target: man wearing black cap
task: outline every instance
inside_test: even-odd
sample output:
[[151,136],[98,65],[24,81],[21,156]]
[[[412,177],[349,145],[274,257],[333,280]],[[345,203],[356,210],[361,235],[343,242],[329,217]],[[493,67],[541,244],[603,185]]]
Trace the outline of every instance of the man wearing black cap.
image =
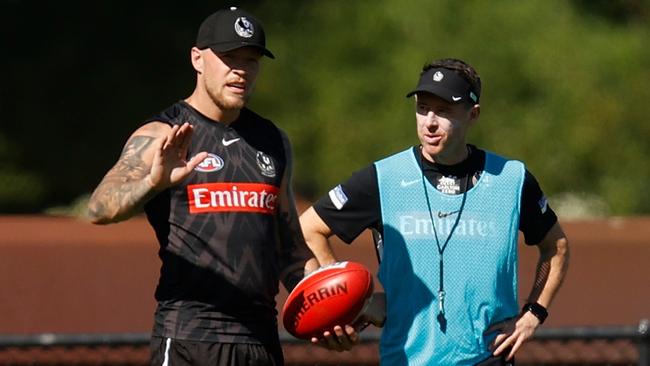
[[275,58],[266,47],[264,30],[258,20],[242,10],[231,8],[213,13],[201,24],[195,46],[191,50],[191,61],[196,73],[196,86],[192,94],[150,119],[129,138],[118,161],[95,190],[89,202],[89,214],[94,223],[105,224],[128,219],[143,207],[160,243],[161,272],[155,295],[158,302],[151,342],[151,365],[283,365],[283,358],[277,330],[275,298],[281,280],[290,291],[303,276],[305,270],[312,270],[318,267],[302,237],[291,184],[292,155],[287,136],[271,122],[245,107],[253,89],[262,55]]
[[[522,162],[505,158],[466,143],[467,132],[478,119],[480,112],[481,81],[475,70],[463,61],[455,59],[441,59],[424,66],[416,88],[406,96],[414,96],[417,133],[420,144],[383,159],[355,173],[344,183],[337,186],[300,217],[305,239],[320,263],[327,264],[337,261],[327,240],[333,234],[350,244],[366,227],[373,230],[379,262],[378,276],[386,293],[376,294],[360,319],[383,326],[380,348],[381,365],[512,365],[514,354],[547,317],[547,309],[560,286],[568,266],[568,243],[553,211],[549,206],[536,180]],[[523,232],[526,244],[538,246],[540,257],[533,288],[524,306],[519,307],[517,297],[517,240],[519,231]],[[340,350],[349,348],[349,337],[338,328],[333,333],[312,341]]]

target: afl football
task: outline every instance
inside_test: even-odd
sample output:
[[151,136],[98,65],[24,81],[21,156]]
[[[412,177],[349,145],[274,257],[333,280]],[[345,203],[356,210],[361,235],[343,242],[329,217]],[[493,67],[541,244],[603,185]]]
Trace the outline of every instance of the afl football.
[[282,318],[285,329],[297,338],[306,339],[316,336],[321,336],[324,331],[331,330],[336,325],[344,326],[353,322],[356,318],[373,292],[373,277],[365,266],[357,262],[345,261],[323,267],[303,278],[289,295],[284,305]]

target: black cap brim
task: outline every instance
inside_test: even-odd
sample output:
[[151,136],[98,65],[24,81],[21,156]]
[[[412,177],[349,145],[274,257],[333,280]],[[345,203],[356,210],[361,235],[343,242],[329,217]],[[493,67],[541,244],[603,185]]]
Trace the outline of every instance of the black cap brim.
[[437,96],[450,103],[456,104],[464,102],[474,104],[478,103],[479,98],[478,94],[473,91],[470,83],[462,77],[451,70],[443,68],[432,68],[423,72],[420,77],[417,85],[415,89],[406,94],[407,99],[415,94],[426,92]]
[[418,93],[426,92],[437,96],[443,99],[448,102],[453,103],[460,103],[464,101],[465,97],[457,93],[455,94],[450,90],[446,88],[433,86],[428,86],[424,87],[420,87],[410,92],[406,96],[407,98],[412,96]]
[[267,48],[263,47],[258,44],[253,44],[241,41],[242,42],[235,42],[223,43],[215,45],[210,45],[209,48],[213,50],[215,53],[219,53],[226,52],[240,48],[247,47],[252,47],[260,50],[264,56],[266,56],[272,59],[275,59],[275,56]]

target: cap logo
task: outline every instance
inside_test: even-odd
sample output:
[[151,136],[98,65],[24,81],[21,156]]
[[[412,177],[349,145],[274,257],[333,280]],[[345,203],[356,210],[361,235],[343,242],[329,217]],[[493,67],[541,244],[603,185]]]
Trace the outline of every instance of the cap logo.
[[444,77],[443,73],[439,71],[436,71],[433,76],[433,80],[437,82],[440,82]]
[[239,17],[235,22],[234,27],[237,34],[241,37],[245,38],[249,38],[253,36],[254,32],[254,28],[252,23],[245,17]]

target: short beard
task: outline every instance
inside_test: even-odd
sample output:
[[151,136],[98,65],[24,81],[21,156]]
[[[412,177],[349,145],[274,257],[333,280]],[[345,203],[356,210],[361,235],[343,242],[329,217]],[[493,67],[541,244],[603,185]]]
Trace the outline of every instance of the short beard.
[[209,87],[207,87],[207,93],[210,98],[215,105],[221,110],[225,111],[230,110],[239,110],[245,107],[249,97],[245,95],[244,99],[232,98],[232,100],[228,100],[225,98],[223,98],[221,94],[217,93]]

